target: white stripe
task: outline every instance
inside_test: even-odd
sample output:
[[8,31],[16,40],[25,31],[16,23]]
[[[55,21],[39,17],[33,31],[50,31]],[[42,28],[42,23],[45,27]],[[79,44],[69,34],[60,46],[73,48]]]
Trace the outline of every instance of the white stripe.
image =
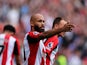
[[[35,65],[40,65],[42,60],[42,56],[44,60],[45,61],[46,56],[43,51],[43,48],[45,51],[45,47],[42,40],[40,40],[39,45],[39,46],[36,58]],[[45,63],[43,64],[46,65]]]
[[[5,38],[5,34],[0,34],[0,39],[4,39]],[[0,65],[2,65],[2,62],[3,54],[1,54],[0,59]],[[1,42],[0,40],[0,45],[2,43],[4,46],[4,40]]]
[[12,62],[10,62],[12,58],[12,54],[14,49],[15,42],[16,40],[12,37],[10,37],[9,40],[8,45],[7,56],[7,60],[6,65],[8,65]]
[[[26,58],[26,62],[25,60],[23,65],[28,65],[28,59],[30,54],[30,50],[29,45],[27,39],[27,35],[29,34],[26,34],[24,40],[24,44],[23,42],[24,46],[25,54]],[[23,50],[23,52],[24,52],[24,51]],[[24,56],[24,55],[23,54],[23,56]]]
[[42,57],[42,53],[43,45],[41,44],[43,44],[41,40],[39,43],[39,46],[38,51],[36,57],[35,65],[40,65]]
[[57,48],[56,48],[52,51],[50,55],[50,61],[51,59],[50,64],[51,65],[53,65],[55,60],[56,53],[58,52],[58,45]]
[[0,58],[0,65],[3,65],[1,64],[2,62],[2,56],[4,55],[1,55]]

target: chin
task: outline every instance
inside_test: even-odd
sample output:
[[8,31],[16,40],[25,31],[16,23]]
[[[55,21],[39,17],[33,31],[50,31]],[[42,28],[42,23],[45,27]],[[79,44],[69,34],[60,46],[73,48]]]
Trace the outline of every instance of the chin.
[[44,32],[44,29],[37,26],[34,26],[34,29],[39,32]]
[[40,32],[44,32],[44,29],[41,29]]

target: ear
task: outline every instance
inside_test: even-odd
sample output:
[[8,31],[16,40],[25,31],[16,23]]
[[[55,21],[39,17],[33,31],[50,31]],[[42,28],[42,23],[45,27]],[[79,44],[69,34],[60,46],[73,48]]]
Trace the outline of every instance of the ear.
[[58,28],[60,26],[57,24],[55,24],[54,28]]
[[35,26],[34,25],[33,21],[30,22],[31,26]]

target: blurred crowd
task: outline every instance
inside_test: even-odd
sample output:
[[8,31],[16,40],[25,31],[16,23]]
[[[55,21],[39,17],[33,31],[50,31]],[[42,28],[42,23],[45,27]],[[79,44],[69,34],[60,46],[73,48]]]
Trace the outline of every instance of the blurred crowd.
[[59,37],[60,42],[59,43],[63,45],[60,45],[58,54],[56,58],[57,59],[54,65],[87,65],[87,29],[86,31],[87,25],[87,0],[0,0],[0,34],[2,31],[3,27],[5,24],[9,24],[13,25],[16,29],[16,36],[19,40],[21,44],[22,44],[24,36],[26,32],[30,31],[30,21],[29,23],[31,15],[36,13],[40,13],[44,15],[46,21],[45,26],[45,30],[48,30],[52,28],[52,24],[55,17],[60,16],[58,17],[62,17],[69,22],[75,25],[75,27],[72,32],[68,32],[66,33],[64,38]]

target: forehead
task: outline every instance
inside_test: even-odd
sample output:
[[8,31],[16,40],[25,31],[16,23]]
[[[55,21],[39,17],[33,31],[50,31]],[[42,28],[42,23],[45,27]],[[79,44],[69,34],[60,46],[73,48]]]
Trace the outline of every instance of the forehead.
[[42,15],[38,14],[37,14],[34,16],[35,20],[44,20],[44,17]]
[[64,24],[63,25],[67,24],[67,21],[63,20],[61,20],[60,24]]

